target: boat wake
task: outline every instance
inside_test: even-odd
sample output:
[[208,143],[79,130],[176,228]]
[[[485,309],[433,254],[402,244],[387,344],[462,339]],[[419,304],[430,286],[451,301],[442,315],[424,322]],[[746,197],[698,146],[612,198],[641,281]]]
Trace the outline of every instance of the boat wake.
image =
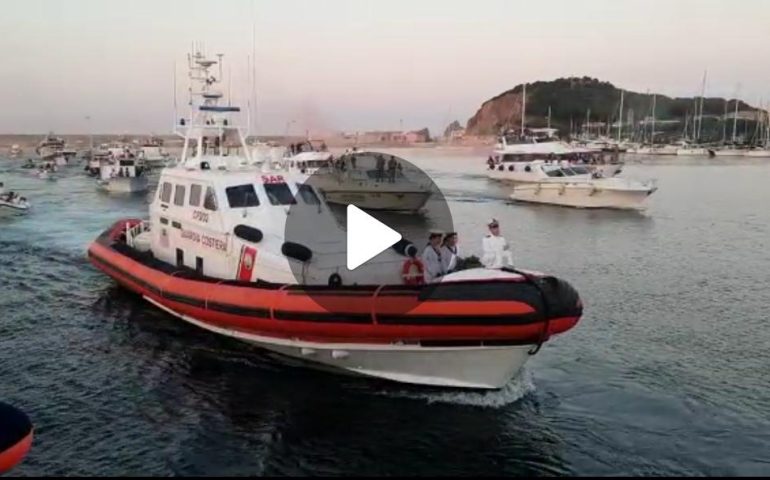
[[535,391],[533,376],[525,366],[521,374],[499,390],[487,391],[425,391],[388,389],[376,393],[380,395],[395,398],[405,398],[425,401],[429,404],[440,403],[490,408],[500,408],[517,402],[529,394]]

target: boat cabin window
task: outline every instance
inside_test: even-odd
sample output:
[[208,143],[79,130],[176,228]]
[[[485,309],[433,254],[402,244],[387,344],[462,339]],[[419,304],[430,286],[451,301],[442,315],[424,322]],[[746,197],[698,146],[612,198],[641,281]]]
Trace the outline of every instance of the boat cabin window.
[[207,187],[206,194],[204,200],[204,208],[208,210],[215,211],[218,209],[217,199],[213,187]]
[[298,192],[304,203],[311,205],[319,205],[320,201],[313,188],[308,185],[298,183],[297,186]]
[[297,204],[294,196],[286,183],[265,183],[263,186],[269,200],[272,205],[284,205]]
[[161,188],[160,193],[160,197],[161,201],[165,203],[169,203],[171,198],[172,185],[168,182],[164,182]]
[[253,184],[246,184],[242,185],[225,188],[228,202],[230,208],[239,208],[260,206],[260,203]]
[[200,204],[202,189],[201,185],[195,184],[191,185],[189,201],[190,206],[198,207]]
[[174,195],[174,204],[178,206],[184,206],[185,192],[185,187],[182,185],[176,185],[176,187]]
[[571,166],[572,170],[577,174],[581,175],[590,173],[588,169],[586,167],[578,166]]
[[563,177],[565,176],[564,172],[560,169],[553,169],[555,170],[551,170],[544,172],[550,177]]

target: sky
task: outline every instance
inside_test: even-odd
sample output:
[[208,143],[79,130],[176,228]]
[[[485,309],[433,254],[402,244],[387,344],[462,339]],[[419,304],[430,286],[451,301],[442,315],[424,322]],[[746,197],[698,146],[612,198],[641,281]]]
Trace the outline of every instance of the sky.
[[699,93],[704,70],[707,74],[706,96],[738,97],[754,105],[770,102],[770,2],[763,0],[547,0],[205,0],[4,0],[0,26],[0,90],[3,94],[0,116],[0,133],[169,133],[174,117],[174,73],[176,69],[178,105],[186,102],[186,57],[193,41],[203,42],[208,54],[223,53],[225,82],[235,102],[245,107],[251,96],[249,61],[256,54],[256,117],[253,134],[299,134],[335,130],[353,131],[430,128],[433,134],[455,119],[464,124],[484,101],[520,83],[570,76],[592,76],[630,90],[688,97]]

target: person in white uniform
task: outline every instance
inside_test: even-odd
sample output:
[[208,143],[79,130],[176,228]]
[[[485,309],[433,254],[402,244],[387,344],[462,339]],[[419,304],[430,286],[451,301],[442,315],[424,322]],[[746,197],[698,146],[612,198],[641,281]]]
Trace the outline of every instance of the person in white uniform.
[[458,242],[457,232],[451,232],[446,234],[442,243],[441,250],[440,248],[442,262],[445,274],[451,272],[456,268],[459,252],[457,244]]
[[493,219],[488,223],[489,233],[482,240],[482,245],[483,255],[481,261],[486,268],[500,268],[504,266],[510,266],[513,264],[512,255],[508,242],[500,233],[500,227],[497,219]]
[[426,246],[422,254],[421,259],[424,265],[425,273],[424,271],[425,282],[429,283],[443,276],[446,272],[443,265],[441,251],[440,247],[442,238],[442,234],[439,232],[431,232],[429,236],[429,242]]

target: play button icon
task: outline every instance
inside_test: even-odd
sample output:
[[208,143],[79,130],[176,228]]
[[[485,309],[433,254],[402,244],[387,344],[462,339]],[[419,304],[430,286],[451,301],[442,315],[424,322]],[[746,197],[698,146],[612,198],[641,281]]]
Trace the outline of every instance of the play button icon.
[[347,269],[352,271],[402,239],[402,235],[366,213],[354,205],[347,205]]
[[[283,238],[268,229],[255,267],[261,278],[286,285],[279,294],[288,308],[305,297],[327,312],[340,314],[333,321],[360,323],[372,322],[371,311],[380,293],[413,286],[420,270],[427,269],[421,258],[433,232],[455,232],[447,200],[428,174],[406,159],[388,151],[355,149],[331,154],[333,158],[323,163],[285,159],[284,167],[278,169],[268,157],[262,166],[277,183],[265,183],[264,221],[278,224],[285,213]],[[412,310],[420,302],[410,301],[387,302],[390,315]],[[280,249],[271,256],[263,250],[277,244]],[[248,223],[250,214],[244,213],[242,223]],[[251,221],[258,223],[263,218],[254,216]],[[290,271],[285,271],[284,258]]]

